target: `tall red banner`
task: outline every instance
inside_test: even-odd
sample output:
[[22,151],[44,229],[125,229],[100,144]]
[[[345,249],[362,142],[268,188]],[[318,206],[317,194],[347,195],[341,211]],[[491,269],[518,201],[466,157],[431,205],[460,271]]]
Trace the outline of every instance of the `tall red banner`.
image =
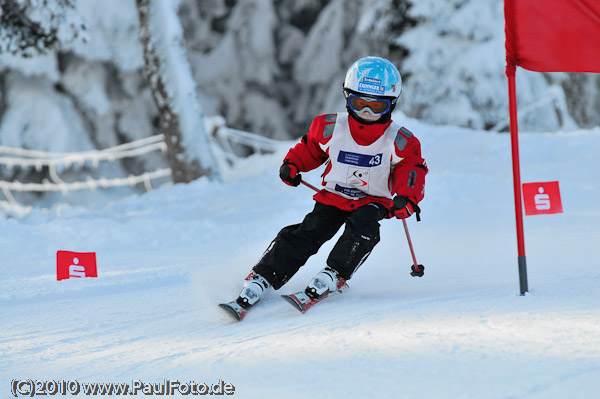
[[[589,72],[600,73],[600,0],[504,0],[505,16],[506,52],[510,122],[517,243],[520,289],[521,295],[528,291],[524,236],[519,153],[516,84],[516,66],[534,71],[545,72]],[[547,193],[534,193],[534,212],[539,212],[540,205],[535,209],[535,199],[546,198]]]
[[517,65],[529,70],[543,72],[600,72],[600,0],[505,0],[506,38],[507,62],[508,67]]

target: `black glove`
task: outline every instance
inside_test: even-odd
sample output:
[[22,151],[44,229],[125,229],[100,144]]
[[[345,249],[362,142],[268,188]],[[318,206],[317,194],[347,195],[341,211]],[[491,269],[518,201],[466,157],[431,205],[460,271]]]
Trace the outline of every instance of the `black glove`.
[[404,196],[395,196],[393,199],[393,205],[390,209],[390,217],[394,217],[401,219],[408,218],[414,213],[416,213],[417,221],[420,221],[420,209],[418,205],[413,201],[409,198]]
[[281,179],[284,183],[295,187],[299,185],[302,179],[302,177],[296,164],[292,163],[286,158],[280,168],[279,173]]

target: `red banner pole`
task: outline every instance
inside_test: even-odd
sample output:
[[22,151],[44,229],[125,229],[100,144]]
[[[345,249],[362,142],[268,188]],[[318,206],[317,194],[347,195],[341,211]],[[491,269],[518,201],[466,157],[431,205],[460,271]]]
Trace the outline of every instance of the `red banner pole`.
[[515,210],[518,253],[518,265],[520,285],[520,294],[524,296],[528,289],[524,236],[522,203],[520,169],[517,110],[516,87],[515,80],[516,82],[516,66],[507,68],[509,99],[510,127],[512,158]]

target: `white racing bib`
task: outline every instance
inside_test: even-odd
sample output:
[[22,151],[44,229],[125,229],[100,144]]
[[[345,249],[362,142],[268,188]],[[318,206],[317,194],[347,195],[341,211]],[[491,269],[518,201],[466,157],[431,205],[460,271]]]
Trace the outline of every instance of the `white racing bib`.
[[382,136],[369,146],[358,145],[354,140],[350,132],[347,113],[338,113],[331,139],[323,148],[323,151],[329,149],[329,155],[332,169],[324,176],[327,190],[349,199],[359,199],[368,195],[391,198],[390,176],[392,164],[392,153],[394,149],[394,141],[400,126],[394,123],[390,124]]

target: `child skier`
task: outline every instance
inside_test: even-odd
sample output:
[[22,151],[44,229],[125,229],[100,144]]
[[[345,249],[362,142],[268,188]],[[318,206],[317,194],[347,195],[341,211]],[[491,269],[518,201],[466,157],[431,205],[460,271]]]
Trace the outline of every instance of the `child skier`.
[[[257,303],[271,287],[277,291],[306,263],[309,258],[345,224],[345,229],[329,255],[326,266],[309,283],[305,290],[307,300],[317,300],[342,288],[365,261],[379,240],[379,221],[385,218],[406,218],[420,211],[417,205],[424,197],[425,176],[428,170],[421,154],[420,141],[408,130],[390,119],[401,91],[401,74],[390,61],[377,57],[365,57],[355,62],[346,73],[343,90],[346,100],[347,113],[321,115],[314,119],[307,134],[288,152],[279,171],[282,181],[291,186],[298,186],[302,178],[300,172],[308,172],[326,163],[322,184],[324,188],[314,195],[315,207],[300,223],[285,227],[278,234],[246,279],[239,297],[229,305],[241,320],[251,306]],[[423,269],[413,270],[412,275],[423,276]]]

